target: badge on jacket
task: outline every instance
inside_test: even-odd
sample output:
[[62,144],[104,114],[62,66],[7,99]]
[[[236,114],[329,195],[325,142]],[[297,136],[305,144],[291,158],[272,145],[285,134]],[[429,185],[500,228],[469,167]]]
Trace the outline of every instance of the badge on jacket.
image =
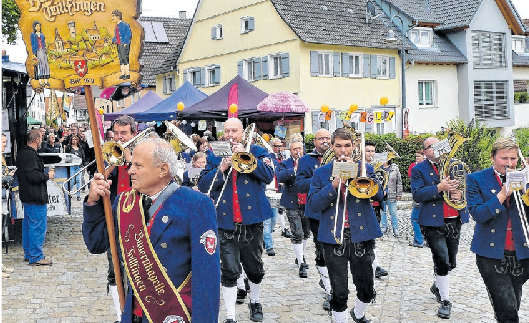
[[217,239],[216,234],[211,230],[207,231],[201,235],[200,239],[200,243],[204,244],[205,249],[208,254],[212,255],[215,253],[217,244]]

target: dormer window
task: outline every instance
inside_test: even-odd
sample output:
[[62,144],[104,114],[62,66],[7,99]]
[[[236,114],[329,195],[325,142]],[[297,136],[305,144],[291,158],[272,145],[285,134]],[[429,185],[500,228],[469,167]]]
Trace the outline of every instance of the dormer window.
[[418,47],[421,48],[427,48],[432,47],[433,35],[433,31],[431,28],[421,27],[415,27],[409,31],[409,38],[412,42],[414,44]]
[[522,36],[512,36],[512,50],[519,54],[525,53],[526,43],[526,38]]
[[241,34],[248,33],[254,30],[255,28],[254,17],[242,17],[241,20]]

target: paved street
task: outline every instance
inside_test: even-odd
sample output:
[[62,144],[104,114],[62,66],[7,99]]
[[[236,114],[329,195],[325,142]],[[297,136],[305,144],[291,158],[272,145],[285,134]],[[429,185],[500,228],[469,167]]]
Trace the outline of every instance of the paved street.
[[[45,245],[45,254],[54,260],[53,267],[30,267],[24,261],[19,238],[10,245],[8,254],[3,253],[3,264],[16,269],[11,277],[2,280],[2,323],[101,322],[114,322],[113,307],[111,297],[106,295],[106,279],[107,261],[105,255],[92,255],[87,252],[81,234],[82,219],[80,202],[74,202],[74,215],[50,218]],[[408,242],[410,231],[408,202],[399,202],[399,216],[403,230],[401,241],[389,236],[377,242],[377,251],[381,265],[389,271],[389,276],[375,282],[377,293],[376,303],[369,307],[367,314],[373,323],[404,322],[408,323],[449,322],[436,317],[437,304],[429,289],[433,280],[431,256],[429,250],[409,247]],[[313,259],[314,249],[311,243],[308,248],[309,278],[305,279],[298,278],[290,241],[280,236],[278,227],[274,235],[274,245],[277,255],[273,257],[264,256],[266,275],[263,283],[261,298],[264,309],[265,322],[305,322],[310,323],[331,322],[331,318],[321,307],[324,294],[318,283],[318,278]],[[451,275],[451,298],[453,305],[451,322],[469,322],[494,323],[493,314],[484,285],[476,268],[474,254],[469,251],[472,229],[471,225],[465,225],[456,268]],[[237,304],[237,316],[240,323],[250,322],[248,306]],[[520,318],[529,318],[529,294],[527,286],[524,292]],[[354,285],[349,281],[350,293],[349,307],[354,305]],[[224,320],[224,309],[221,304],[220,320]]]

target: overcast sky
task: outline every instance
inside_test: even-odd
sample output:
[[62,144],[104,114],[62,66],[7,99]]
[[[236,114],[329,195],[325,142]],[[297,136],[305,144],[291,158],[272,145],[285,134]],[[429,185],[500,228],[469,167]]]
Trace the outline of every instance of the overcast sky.
[[[149,16],[178,17],[178,11],[187,11],[187,18],[192,18],[197,4],[199,0],[174,0],[170,1],[164,0],[150,0],[146,1],[143,1],[142,15]],[[7,45],[2,36],[2,49],[6,49],[11,61],[20,62],[25,62],[27,56],[25,47],[23,41],[19,40],[17,45]],[[511,0],[515,6],[521,17],[529,19],[529,0]]]

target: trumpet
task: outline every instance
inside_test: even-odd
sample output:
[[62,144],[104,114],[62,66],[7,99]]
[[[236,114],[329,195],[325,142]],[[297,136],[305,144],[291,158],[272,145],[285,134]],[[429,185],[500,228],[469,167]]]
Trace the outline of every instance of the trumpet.
[[[529,220],[526,213],[525,209],[524,200],[520,192],[525,190],[525,185],[527,184],[524,179],[520,182],[515,182],[509,183],[508,189],[513,191],[513,194],[517,208],[519,217],[520,217],[522,228],[526,243],[529,243]],[[510,172],[516,170],[512,170],[507,166],[505,166],[506,174]],[[525,193],[524,196],[528,196]]]
[[[139,142],[149,137],[154,132],[154,128],[151,127],[144,130],[128,141],[122,145],[117,142],[110,141],[105,143],[102,149],[103,157],[107,164],[108,164],[105,168],[105,170],[113,166],[123,166],[125,163],[125,149],[128,148],[132,151],[134,147],[138,145]],[[79,174],[95,162],[95,159],[88,164],[79,170],[72,176],[65,180],[62,185],[63,191],[69,195],[69,196],[73,196],[86,187],[93,180],[91,179],[78,189],[74,191],[68,190],[66,186],[69,186],[71,181]]]

